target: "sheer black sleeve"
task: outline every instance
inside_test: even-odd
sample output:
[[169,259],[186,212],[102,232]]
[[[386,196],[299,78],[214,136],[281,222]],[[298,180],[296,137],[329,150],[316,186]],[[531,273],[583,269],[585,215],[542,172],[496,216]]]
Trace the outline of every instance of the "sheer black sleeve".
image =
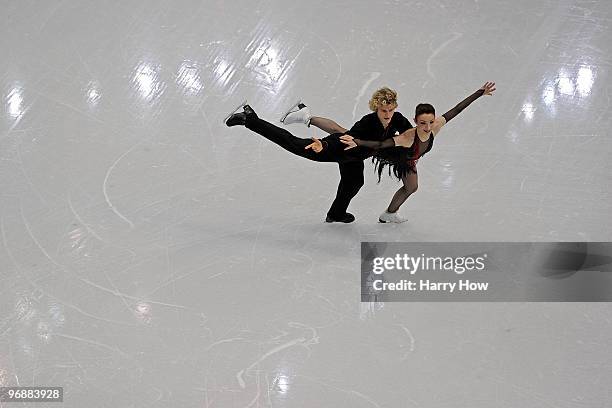
[[473,102],[484,94],[484,89],[480,89],[462,101],[453,108],[447,112],[442,115],[446,120],[448,122],[462,111]]
[[395,146],[395,142],[393,138],[389,138],[383,141],[369,141],[358,139],[354,139],[354,140],[357,145],[357,146],[361,146],[373,149],[381,149],[385,148],[394,147]]

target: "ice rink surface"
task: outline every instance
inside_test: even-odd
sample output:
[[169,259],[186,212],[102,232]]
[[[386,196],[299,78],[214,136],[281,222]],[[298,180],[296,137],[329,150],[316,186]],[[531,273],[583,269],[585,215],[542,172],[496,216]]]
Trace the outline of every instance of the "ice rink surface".
[[[0,386],[64,386],[64,404],[0,404],[4,406],[125,407],[373,407],[502,407],[600,408],[612,406],[612,306],[601,303],[359,303],[360,241],[612,241],[611,169],[612,3],[608,1],[284,1],[2,1],[0,12]],[[432,151],[419,162],[419,190],[399,211],[411,220],[398,226],[376,223],[399,184],[388,177],[377,184],[371,163],[366,162],[366,183],[349,208],[358,220],[348,225],[323,223],[339,179],[337,164],[312,162],[293,156],[245,128],[227,128],[221,120],[245,98],[262,117],[277,123],[284,109],[301,97],[317,115],[328,116],[347,127],[368,112],[367,101],[374,90],[386,85],[399,91],[399,110],[411,119],[417,102],[431,102],[441,114],[489,80],[497,81],[497,94],[479,99],[443,129]],[[316,129],[294,124],[287,128],[300,137],[325,136]]]

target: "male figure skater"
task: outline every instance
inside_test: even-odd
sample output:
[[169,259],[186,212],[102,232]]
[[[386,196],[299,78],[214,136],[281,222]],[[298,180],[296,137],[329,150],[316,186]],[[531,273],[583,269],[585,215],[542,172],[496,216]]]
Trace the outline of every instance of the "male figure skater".
[[[308,126],[312,125],[332,135],[339,134],[347,134],[361,140],[381,141],[399,134],[413,127],[409,120],[396,110],[397,106],[397,92],[387,87],[383,87],[374,92],[369,102],[369,107],[372,113],[364,116],[348,130],[341,126],[331,119],[312,116],[308,107],[300,102],[293,105],[281,119],[282,124],[302,123]],[[338,187],[336,196],[327,214],[326,222],[340,222],[349,223],[355,220],[353,214],[347,212],[350,202],[364,184],[364,160],[372,155],[372,150],[367,148],[359,148],[349,153],[338,163],[341,178]]]

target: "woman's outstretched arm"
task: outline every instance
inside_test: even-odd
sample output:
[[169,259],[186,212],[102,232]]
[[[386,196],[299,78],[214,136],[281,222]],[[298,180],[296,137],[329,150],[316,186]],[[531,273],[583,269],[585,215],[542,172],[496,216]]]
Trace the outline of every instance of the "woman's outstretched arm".
[[434,129],[433,130],[435,135],[439,131],[441,127],[455,117],[477,99],[484,95],[491,95],[496,90],[494,82],[486,82],[482,87],[462,101],[460,102],[454,107],[442,115],[442,118],[439,118],[434,125]]

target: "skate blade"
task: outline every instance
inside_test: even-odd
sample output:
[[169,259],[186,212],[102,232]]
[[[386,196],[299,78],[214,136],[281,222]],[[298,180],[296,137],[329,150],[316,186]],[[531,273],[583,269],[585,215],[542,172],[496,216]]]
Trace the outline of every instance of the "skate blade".
[[298,99],[296,103],[291,106],[283,115],[280,120],[281,123],[284,123],[284,121],[289,114],[293,112],[293,110],[303,101],[300,99]]
[[234,114],[239,111],[239,109],[247,105],[247,101],[246,99],[240,104],[231,112],[223,119],[223,124],[225,124],[230,117]]

